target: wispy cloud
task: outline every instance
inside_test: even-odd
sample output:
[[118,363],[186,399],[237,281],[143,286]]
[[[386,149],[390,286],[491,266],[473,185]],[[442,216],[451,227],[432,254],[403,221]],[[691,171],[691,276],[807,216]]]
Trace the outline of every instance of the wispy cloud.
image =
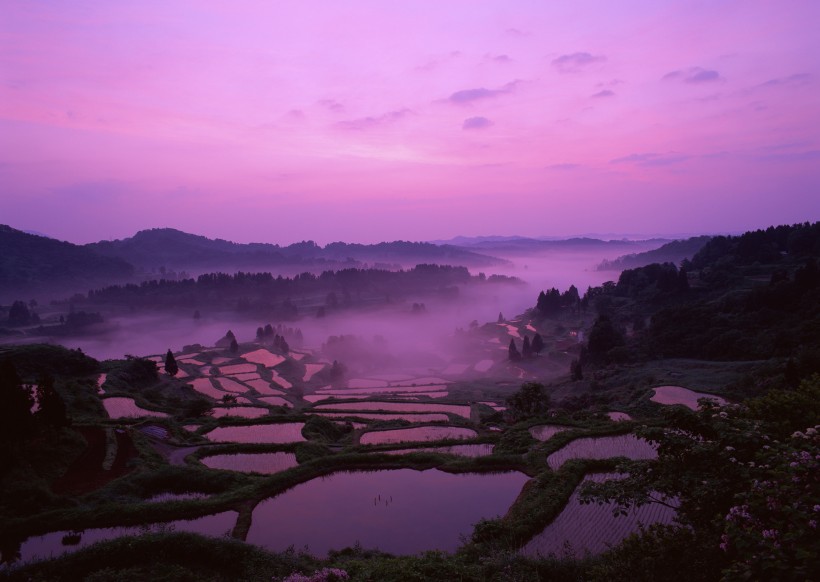
[[609,162],[615,164],[630,164],[648,167],[670,165],[683,162],[691,158],[691,156],[672,152],[668,154],[650,153],[635,153],[614,159]]
[[335,113],[344,112],[344,106],[339,102],[333,99],[322,99],[318,103],[323,107]]
[[718,72],[714,70],[705,69],[700,67],[691,67],[687,69],[677,70],[668,73],[661,78],[665,81],[681,81],[690,84],[699,84],[715,82],[723,79]]
[[484,58],[486,62],[498,64],[508,64],[514,60],[506,54],[492,55],[494,54],[487,54]]
[[615,96],[615,93],[610,90],[606,89],[595,93],[590,97],[595,98],[604,98],[611,97]]
[[333,126],[341,130],[360,131],[367,130],[394,123],[412,114],[412,109],[404,108],[399,110],[391,111],[376,117],[370,116],[350,120],[340,121]]
[[567,171],[574,170],[580,167],[580,164],[570,163],[558,163],[547,166],[547,169],[555,171]]
[[760,84],[761,87],[788,86],[795,86],[806,85],[811,81],[812,77],[810,74],[803,73],[787,76],[789,77],[783,77],[775,78]]
[[462,127],[463,130],[477,130],[489,128],[493,125],[493,122],[485,117],[478,116],[474,117],[471,117],[464,120]]
[[478,88],[472,89],[468,89],[457,91],[449,96],[445,101],[458,105],[462,105],[485,99],[492,98],[511,93],[515,88],[519,81],[513,81],[497,89]]
[[421,71],[432,71],[436,69],[440,66],[448,62],[458,58],[463,54],[459,51],[450,51],[452,52],[431,57],[422,64],[415,67],[416,70]]
[[566,54],[559,56],[552,61],[552,65],[558,69],[562,73],[573,73],[578,72],[591,65],[605,61],[606,57],[602,55],[596,55],[586,52],[575,52],[577,53]]

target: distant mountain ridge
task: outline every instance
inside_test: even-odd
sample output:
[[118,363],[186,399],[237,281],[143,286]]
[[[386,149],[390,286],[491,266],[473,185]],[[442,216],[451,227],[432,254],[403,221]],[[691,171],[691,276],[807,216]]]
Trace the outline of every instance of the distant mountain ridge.
[[671,241],[667,239],[630,240],[603,240],[592,238],[579,237],[575,238],[542,240],[522,237],[504,238],[489,237],[488,239],[475,241],[469,244],[458,248],[475,252],[504,254],[509,253],[527,254],[555,250],[596,250],[607,251],[614,250],[645,249],[649,246],[660,246]]
[[278,266],[328,262],[328,267],[358,266],[357,262],[382,262],[410,266],[420,263],[450,264],[478,267],[504,263],[500,259],[450,245],[439,246],[430,243],[397,241],[367,245],[338,242],[321,247],[312,241],[305,241],[285,246],[267,243],[238,243],[191,234],[169,228],[142,230],[130,238],[87,244],[86,248],[104,256],[120,258],[142,268],[213,269],[228,265],[238,268],[268,268]]
[[28,233],[0,224],[0,300],[6,301],[31,296],[39,296],[44,289],[60,287],[61,292],[80,290],[86,291],[90,287],[106,282],[116,282],[130,279],[134,272],[133,266],[122,259],[102,256],[85,247],[54,239]]
[[690,259],[713,238],[709,236],[699,236],[686,239],[669,242],[658,248],[649,251],[621,256],[611,261],[605,260],[598,265],[597,270],[602,271],[606,270],[619,271],[641,267],[654,263],[664,263],[669,262],[677,265],[686,258]]

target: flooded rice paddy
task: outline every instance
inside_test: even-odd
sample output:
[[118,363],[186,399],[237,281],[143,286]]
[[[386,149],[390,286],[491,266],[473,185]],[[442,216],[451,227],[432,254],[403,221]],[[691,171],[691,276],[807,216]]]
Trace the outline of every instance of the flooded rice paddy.
[[451,474],[436,470],[419,471],[401,469],[370,472],[351,472],[337,473],[302,484],[259,504],[253,512],[253,521],[246,541],[279,552],[292,545],[297,548],[306,547],[311,554],[323,556],[331,549],[339,549],[359,543],[363,548],[375,548],[395,554],[412,554],[427,550],[453,551],[460,545],[462,536],[471,534],[473,525],[483,518],[491,518],[504,515],[528,479],[526,475],[516,472],[488,474]]
[[154,417],[168,417],[168,414],[162,412],[147,410],[140,407],[136,404],[133,398],[123,397],[109,397],[102,400],[104,407],[110,418],[114,419],[123,418],[136,418],[149,416]]
[[275,424],[218,427],[203,435],[210,440],[216,442],[253,443],[283,443],[302,442],[306,440],[301,433],[304,423],[281,423]]
[[[631,509],[626,516],[613,516],[614,503],[599,504],[580,504],[580,485],[570,498],[566,506],[554,521],[525,545],[521,553],[530,557],[546,557],[551,554],[561,557],[569,550],[579,557],[586,553],[599,554],[619,543],[629,535],[639,531],[639,523],[648,526],[655,523],[671,523],[675,515],[675,510],[660,504],[651,504]],[[617,474],[597,473],[586,476],[585,481],[601,482],[622,477]]]
[[634,460],[646,460],[658,458],[656,447],[645,440],[630,434],[623,435],[600,437],[587,437],[574,440],[549,456],[547,460],[549,467],[554,470],[558,469],[567,461],[571,459],[603,459],[621,456]]
[[431,441],[443,439],[466,439],[473,438],[478,435],[475,430],[458,427],[431,426],[368,432],[361,436],[360,441],[361,444],[382,444],[406,442],[418,442]]
[[654,389],[654,393],[650,400],[659,404],[666,405],[683,405],[693,410],[698,410],[698,399],[703,398],[711,398],[717,401],[718,405],[724,405],[728,402],[723,398],[710,394],[697,392],[678,386],[661,386]]
[[298,465],[294,453],[280,452],[274,453],[246,453],[215,455],[202,458],[201,462],[209,468],[241,472],[252,472],[266,474],[278,473]]
[[470,419],[470,406],[462,405],[433,404],[423,403],[376,402],[358,402],[351,404],[347,403],[323,404],[316,406],[315,410],[348,410],[399,412],[422,412],[431,413],[435,412],[444,413],[450,413]]

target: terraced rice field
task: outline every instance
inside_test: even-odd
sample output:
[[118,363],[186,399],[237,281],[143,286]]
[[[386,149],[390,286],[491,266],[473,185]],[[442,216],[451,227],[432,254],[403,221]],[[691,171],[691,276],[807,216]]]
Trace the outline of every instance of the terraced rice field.
[[276,372],[272,370],[272,381],[286,390],[290,390],[293,386],[291,383],[282,377]]
[[315,374],[321,371],[325,366],[325,364],[317,364],[305,364],[305,368],[306,370],[302,380],[305,382],[309,382]]
[[233,380],[229,378],[222,377],[216,379],[216,380],[223,390],[234,393],[239,394],[244,393],[248,391],[248,387]]
[[109,397],[102,400],[104,407],[110,418],[114,419],[121,418],[158,417],[169,417],[166,413],[148,410],[139,407],[132,398],[122,397]]
[[[598,505],[594,503],[585,505],[580,504],[579,489],[575,490],[564,509],[553,522],[531,540],[521,551],[523,555],[531,557],[546,557],[551,553],[561,558],[565,553],[565,543],[569,543],[572,551],[579,558],[586,553],[599,554],[619,543],[629,535],[638,531],[640,522],[646,526],[656,523],[671,523],[675,514],[674,509],[658,504],[650,504],[634,509],[626,516],[613,516],[613,504]],[[598,482],[621,477],[621,475],[610,473],[599,473],[586,476],[585,480]]]
[[488,444],[466,444],[464,445],[457,445],[441,447],[425,447],[419,448],[399,449],[388,451],[382,451],[383,454],[399,455],[417,452],[432,452],[470,457],[474,458],[478,457],[491,455],[493,451],[494,445]]
[[678,386],[661,386],[654,389],[654,394],[649,400],[664,405],[683,405],[693,410],[698,410],[698,399],[703,398],[712,398],[719,404],[724,406],[727,402],[724,398],[706,393],[697,392]]
[[260,349],[247,353],[242,356],[246,361],[256,364],[260,364],[269,368],[280,364],[287,359],[283,356],[272,353],[265,349]]
[[280,423],[278,424],[250,425],[244,426],[217,427],[204,435],[207,439],[216,442],[257,443],[281,443],[302,442],[306,440],[301,433],[304,423]]
[[267,404],[274,406],[281,406],[289,408],[293,406],[290,402],[281,397],[277,396],[267,396],[265,397],[259,397],[258,400]]
[[[493,360],[486,359],[480,361],[474,365],[474,370],[482,373],[486,372],[493,366],[494,362]],[[496,337],[492,339],[497,339]]]
[[274,474],[288,469],[297,466],[296,456],[292,453],[281,452],[273,453],[247,453],[224,455],[215,455],[202,458],[201,462],[209,468],[242,472],[252,472],[266,474]]
[[547,458],[548,466],[554,470],[559,469],[563,463],[571,459],[604,459],[622,456],[634,460],[645,460],[658,458],[656,448],[650,443],[631,434],[624,435],[599,437],[589,437],[573,440]]
[[257,418],[268,415],[269,410],[265,408],[242,406],[238,406],[234,407],[217,407],[213,408],[213,418],[233,417],[252,418]]
[[80,549],[101,541],[113,539],[125,536],[135,536],[147,533],[173,530],[199,533],[203,535],[221,536],[234,528],[238,515],[234,510],[221,513],[192,520],[181,520],[173,522],[149,524],[137,526],[87,529],[81,532],[78,543],[70,545],[63,544],[63,539],[68,535],[78,533],[63,530],[29,538],[20,546],[20,565],[34,560],[55,557]]
[[532,437],[543,442],[548,440],[557,433],[572,429],[570,427],[555,425],[542,425],[538,426],[530,427],[529,431]]
[[236,374],[245,373],[256,372],[257,367],[253,364],[236,364],[232,365],[219,367],[220,374],[229,376]]
[[317,394],[324,394],[329,396],[344,397],[371,395],[404,394],[427,394],[431,393],[440,394],[448,394],[441,389],[446,389],[446,386],[440,385],[420,385],[418,386],[392,386],[350,389],[338,389],[326,388],[317,390]]
[[360,444],[382,444],[406,442],[420,442],[444,439],[463,439],[474,438],[477,434],[474,430],[465,428],[456,427],[425,426],[427,427],[421,427],[368,432],[362,435],[360,439]]
[[190,382],[193,387],[196,391],[215,399],[220,400],[227,393],[214,387],[209,378],[197,378]]
[[409,403],[387,402],[361,402],[352,404],[344,403],[322,404],[315,407],[315,410],[342,410],[349,411],[353,410],[370,411],[401,412],[451,413],[470,419],[470,407],[465,405],[454,405],[430,403]]
[[245,381],[246,384],[251,387],[255,390],[260,394],[267,395],[284,395],[285,392],[271,387],[270,383],[268,381],[260,379],[254,379]]
[[406,420],[409,422],[447,422],[450,418],[444,414],[392,414],[362,413],[355,412],[345,413],[320,413],[316,414],[329,418],[341,418],[354,417],[377,421],[400,420]]

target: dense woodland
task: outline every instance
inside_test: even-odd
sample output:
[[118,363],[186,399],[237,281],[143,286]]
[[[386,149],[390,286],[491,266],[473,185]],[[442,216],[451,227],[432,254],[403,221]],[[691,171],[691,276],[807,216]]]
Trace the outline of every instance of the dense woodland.
[[[447,467],[455,471],[516,469],[528,472],[532,479],[506,518],[481,521],[458,553],[396,557],[355,547],[333,553],[321,560],[296,552],[273,554],[236,542],[169,533],[115,541],[57,560],[12,571],[10,579],[85,579],[104,568],[107,576],[131,580],[167,574],[167,579],[283,579],[292,572],[312,573],[340,569],[353,580],[808,580],[820,578],[820,465],[820,270],[820,222],[758,230],[735,237],[714,237],[683,264],[659,263],[623,271],[616,281],[580,293],[576,288],[544,290],[521,320],[539,328],[540,349],[529,353],[509,365],[528,370],[568,354],[574,359],[561,377],[547,382],[527,382],[508,397],[505,416],[488,409],[480,418],[481,438],[497,447],[483,462],[456,461],[446,455],[420,454],[402,458],[374,455],[351,444],[351,430],[321,419],[310,420],[304,431],[310,441],[293,447],[304,471],[389,464],[416,468]],[[49,522],[64,523],[81,515],[88,526],[145,518],[145,505],[125,510],[118,500],[132,501],[168,487],[213,492],[212,511],[233,506],[232,490],[252,490],[262,479],[195,468],[168,467],[145,455],[141,468],[82,498],[54,488],[65,468],[83,449],[83,430],[116,424],[105,419],[93,378],[104,370],[116,392],[173,415],[163,425],[183,439],[179,425],[208,415],[208,403],[182,381],[158,372],[156,363],[136,358],[102,363],[65,348],[29,346],[0,349],[0,409],[3,415],[0,455],[4,468],[0,482],[0,549],[12,554],[22,532],[44,532]],[[516,551],[556,516],[575,485],[589,471],[618,471],[629,477],[584,489],[589,502],[615,501],[623,507],[672,499],[679,514],[676,524],[653,526],[600,556],[553,556],[538,560],[522,557]],[[94,293],[89,300],[135,302],[207,297],[210,292],[255,300],[258,289],[294,297],[321,284],[336,287],[339,304],[363,290],[423,287],[433,280],[455,285],[471,280],[464,268],[422,266],[395,273],[357,269],[281,280],[268,275],[211,275],[194,280],[111,287]],[[659,445],[657,461],[573,461],[558,472],[545,468],[544,455],[579,435],[635,433]],[[706,400],[698,411],[649,403],[652,386],[672,381],[710,389],[732,401],[723,407]],[[527,429],[542,423],[560,423],[572,429],[552,444],[535,443]],[[191,503],[150,509],[152,519],[198,514]],[[613,424],[601,412],[614,409],[629,411],[638,421]],[[559,338],[580,327],[585,341],[571,345]],[[259,328],[260,343],[286,355],[281,345],[265,344],[265,328]],[[277,419],[302,418],[302,412],[281,410]],[[279,371],[300,371],[299,363],[288,360]],[[470,330],[475,336],[504,322],[500,321]],[[32,394],[45,406],[31,413]],[[344,375],[341,363],[325,373]],[[283,477],[277,486],[293,486]]]

